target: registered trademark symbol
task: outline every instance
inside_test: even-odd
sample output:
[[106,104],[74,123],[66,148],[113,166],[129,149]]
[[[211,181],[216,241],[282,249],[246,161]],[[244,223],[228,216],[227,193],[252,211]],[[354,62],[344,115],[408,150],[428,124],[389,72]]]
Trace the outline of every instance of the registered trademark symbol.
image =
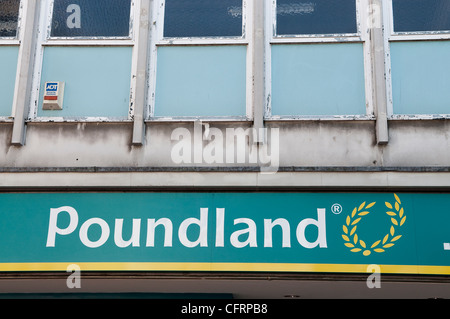
[[331,206],[331,210],[334,214],[338,214],[342,213],[343,209],[341,205],[336,203]]

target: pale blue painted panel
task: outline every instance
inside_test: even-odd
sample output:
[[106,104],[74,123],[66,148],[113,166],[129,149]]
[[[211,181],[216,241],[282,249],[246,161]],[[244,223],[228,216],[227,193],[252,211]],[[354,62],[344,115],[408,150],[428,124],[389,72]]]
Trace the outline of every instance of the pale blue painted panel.
[[395,114],[450,114],[450,41],[425,41],[423,42],[399,42],[391,43],[392,80],[393,100],[393,110]]
[[155,116],[245,116],[246,112],[246,46],[191,46],[187,47],[158,47]]
[[[106,117],[124,119],[128,117],[129,107],[132,49],[131,47],[45,47],[40,90],[38,116],[43,117]],[[44,84],[48,81],[58,81],[65,82],[64,105],[62,111],[52,111],[42,110]]]
[[326,115],[366,115],[363,44],[359,43],[347,43],[343,44],[311,44],[289,45],[272,45],[272,115],[293,116],[300,115],[317,116]]
[[17,66],[18,52],[19,46],[10,47],[6,46],[5,47],[1,46],[0,49],[0,116],[11,116],[15,85],[16,74]]

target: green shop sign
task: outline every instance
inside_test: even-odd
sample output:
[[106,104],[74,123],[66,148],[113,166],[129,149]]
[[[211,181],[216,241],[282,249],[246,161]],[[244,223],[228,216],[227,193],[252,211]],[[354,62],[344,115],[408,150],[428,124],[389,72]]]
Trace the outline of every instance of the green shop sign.
[[413,193],[105,193],[0,193],[0,271],[65,271],[70,264],[77,264],[82,270],[97,271],[231,271],[333,272],[367,272],[368,265],[379,264],[383,273],[420,274],[450,274],[450,194]]

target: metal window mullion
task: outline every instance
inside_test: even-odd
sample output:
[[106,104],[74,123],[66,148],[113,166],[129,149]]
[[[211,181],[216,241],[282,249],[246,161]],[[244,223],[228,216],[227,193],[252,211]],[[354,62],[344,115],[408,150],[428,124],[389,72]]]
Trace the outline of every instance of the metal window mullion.
[[[0,46],[15,46],[20,48],[21,40],[21,31],[23,27],[22,26],[24,18],[24,12],[25,4],[22,0],[19,5],[18,18],[16,30],[16,35],[13,37],[0,38]],[[14,119],[15,112],[16,102],[15,104],[16,93],[16,89],[19,78],[19,72],[18,74],[17,69],[16,67],[15,89],[13,98],[13,102],[10,115],[12,119],[13,117]]]
[[134,101],[132,101],[133,109],[133,132],[132,145],[143,145],[145,138],[145,125],[147,98],[147,87],[148,53],[149,36],[150,18],[149,14],[150,10],[150,1],[144,0],[139,0],[137,11],[138,15],[134,20],[135,24],[138,24],[135,30],[135,44],[133,50],[133,57],[135,69],[133,71],[133,75]]
[[41,0],[34,0],[32,1],[27,1],[23,4],[24,8],[20,33],[20,40],[21,42],[18,56],[17,77],[13,103],[14,115],[14,121],[11,144],[20,146],[25,144],[25,132],[26,128],[25,121],[28,115],[31,93],[34,55],[36,48],[37,35],[35,26],[38,21],[39,11]]
[[385,40],[383,26],[385,26],[383,19],[384,13],[382,0],[370,0],[369,4],[370,8],[370,12],[369,13],[373,21],[372,22],[369,29],[371,42],[372,62],[372,72],[374,109],[376,118],[376,139],[378,144],[386,144],[389,142],[388,121],[387,115],[388,109],[388,95],[386,79],[386,60],[385,62],[386,55]]
[[265,52],[266,48],[265,27],[265,11],[266,5],[264,1],[258,0],[252,0],[252,7],[250,20],[252,24],[252,29],[251,40],[249,44],[249,49],[251,53],[251,75],[252,79],[251,84],[251,103],[250,105],[253,111],[253,125],[256,136],[253,137],[253,142],[261,143],[265,143],[264,125],[265,103]]
[[372,70],[373,69],[372,64],[373,57],[372,42],[370,31],[371,25],[374,21],[370,11],[370,0],[357,0],[358,15],[361,41],[362,40],[364,56],[364,79],[365,85],[366,107],[366,115],[365,115],[367,119],[375,119],[374,103],[375,104],[373,87],[374,83],[373,75]]

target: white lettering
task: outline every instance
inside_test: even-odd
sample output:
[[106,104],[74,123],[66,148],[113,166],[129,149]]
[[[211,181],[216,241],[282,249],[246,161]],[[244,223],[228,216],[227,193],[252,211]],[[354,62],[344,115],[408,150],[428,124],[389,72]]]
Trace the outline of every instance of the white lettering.
[[[240,127],[238,128],[226,128],[226,135],[227,143],[229,143],[226,155],[226,163],[245,163],[246,154],[246,150],[248,147],[249,157],[249,163],[257,164],[257,143],[250,143],[251,136],[255,136],[254,135],[257,129],[251,128],[244,129]],[[236,147],[236,160],[235,157],[235,145]]]
[[140,226],[141,220],[139,219],[133,219],[132,228],[132,233],[131,238],[127,241],[123,240],[122,234],[123,232],[123,219],[116,219],[115,221],[115,225],[114,240],[117,246],[122,248],[127,247],[131,245],[134,247],[139,247],[140,233]]
[[270,164],[269,168],[275,168],[274,172],[278,169],[279,165],[279,128],[271,128],[271,137],[269,141],[270,143],[270,156],[269,153],[269,143],[265,143],[260,146],[258,154],[259,154],[259,159],[262,164]]
[[155,228],[160,225],[164,227],[165,232],[164,239],[164,247],[172,247],[173,227],[171,220],[167,218],[162,218],[157,221],[154,220],[156,219],[148,219],[147,224],[147,237],[146,246],[149,247],[154,247],[155,245]]
[[[192,130],[182,127],[177,128],[172,131],[171,140],[176,141],[171,150],[171,159],[176,164],[189,164],[193,163],[198,164],[222,164],[225,162],[229,164],[241,164],[245,163],[256,164],[260,166],[262,172],[277,172],[279,164],[279,128],[263,128],[258,131],[254,128],[226,128],[225,130],[205,124],[200,121],[195,121]],[[266,142],[258,144],[258,136]]]
[[177,128],[172,132],[171,136],[171,140],[175,140],[180,141],[174,145],[171,151],[171,158],[175,164],[179,164],[184,163],[188,164],[191,163],[191,135],[189,130],[185,128]]
[[216,211],[216,242],[215,246],[218,247],[224,247],[224,239],[225,209],[223,208],[217,208]]
[[[299,224],[297,228],[297,238],[299,243],[304,247],[309,249],[314,248],[319,245],[320,248],[327,248],[326,234],[325,213],[326,209],[317,209],[318,215],[318,219],[316,220],[309,218],[302,220]],[[318,236],[316,242],[311,242],[306,239],[305,235],[306,227],[310,225],[316,226],[318,230]]]
[[[240,230],[233,232],[230,238],[231,243],[234,247],[238,248],[242,248],[248,245],[251,247],[257,247],[257,242],[256,225],[254,221],[250,219],[246,218],[240,218],[234,220],[234,225],[241,223],[244,223],[248,225],[248,228]],[[239,236],[246,234],[247,232],[248,236],[247,240],[243,241],[244,242],[239,241]]]
[[[214,240],[213,236],[208,236],[208,208],[200,208],[200,218],[190,217],[182,221],[178,229],[178,241],[187,248],[202,247],[208,247],[208,238]],[[327,248],[326,227],[326,209],[317,209],[317,219],[311,218],[304,219],[299,222],[296,229],[296,237],[298,242],[302,247],[310,249],[317,247]],[[55,247],[56,235],[64,236],[74,233],[78,226],[79,220],[78,212],[72,207],[66,206],[56,208],[50,208],[50,214],[46,247]],[[85,221],[79,229],[79,237],[82,244],[90,248],[97,248],[105,244],[110,236],[110,227],[108,222],[95,216]],[[229,237],[230,244],[235,248],[252,247],[258,247],[257,236],[257,223],[251,218],[237,218],[232,221],[236,227]],[[291,248],[291,224],[286,218],[278,218],[274,220],[270,219],[263,219],[264,235],[264,247],[273,247],[273,234],[276,228],[281,232],[281,242],[277,245],[286,248]],[[168,218],[161,218],[157,220],[150,217],[147,221],[146,247],[156,247],[156,229],[161,225],[164,232],[164,247],[172,247],[174,227],[172,220]],[[114,228],[114,244],[119,248],[134,247],[140,247],[141,219],[132,219],[132,229],[128,239],[123,238],[124,219],[115,219]],[[225,208],[216,208],[215,225],[215,247],[225,247],[226,241],[225,235],[226,219]],[[89,238],[89,231],[93,228],[98,228],[92,230],[90,234],[97,239]],[[317,231],[317,239],[316,232],[307,231],[311,229]],[[69,215],[64,217],[62,212]]]
[[289,223],[286,219],[280,218],[273,221],[270,219],[265,219],[264,222],[264,247],[272,247],[273,243],[272,242],[272,231],[274,226],[280,226],[282,230],[282,247],[291,247],[290,236],[290,225]]
[[[55,247],[55,240],[56,234],[63,235],[67,235],[73,232],[76,228],[78,224],[78,215],[77,211],[73,208],[68,206],[63,207],[50,209],[50,216],[48,234],[46,247]],[[70,219],[69,224],[66,228],[62,229],[58,227],[58,217],[61,212],[68,212]]]
[[66,23],[68,28],[72,29],[75,28],[81,28],[81,10],[80,6],[75,4],[72,4],[67,7],[66,11],[67,13],[71,13],[68,17]]
[[67,278],[66,283],[67,287],[70,289],[72,289],[77,288],[77,289],[81,288],[81,277],[80,272],[81,270],[79,266],[75,264],[72,264],[67,267],[66,272],[71,272],[71,275]]
[[[202,247],[207,247],[208,245],[207,240],[208,208],[201,208],[200,219],[193,218],[189,218],[183,221],[180,226],[178,234],[180,242],[185,246],[191,248],[195,247],[199,245]],[[198,239],[194,241],[189,240],[187,235],[187,231],[190,226],[195,224],[198,225],[200,229]]]
[[[207,139],[211,141],[205,147],[203,151],[203,156],[205,163],[210,164],[216,163],[221,165],[223,162],[223,136],[222,131],[217,128],[210,128],[208,131],[208,135]],[[214,138],[212,139],[212,135]]]
[[[90,248],[97,248],[101,246],[108,240],[110,233],[110,229],[107,223],[103,219],[99,218],[92,218],[83,223],[83,224],[80,229],[80,234],[79,234],[81,242],[86,246]],[[90,227],[95,224],[96,224],[100,226],[101,230],[101,234],[100,238],[96,241],[91,241],[88,237],[88,231]]]
[[372,264],[367,267],[367,272],[371,272],[373,274],[369,275],[369,276],[366,281],[367,287],[370,289],[377,288],[381,288],[381,267],[378,265]]
[[213,316],[215,310],[215,306],[199,306],[193,305],[190,303],[189,302],[187,306],[182,306],[181,311],[182,314],[208,314],[209,317]]
[[194,148],[194,163],[199,164],[203,163],[202,162],[203,150],[202,152],[203,146],[203,136],[202,132],[203,128],[202,122],[198,121],[197,121],[195,122],[194,123],[194,140],[193,144]]

